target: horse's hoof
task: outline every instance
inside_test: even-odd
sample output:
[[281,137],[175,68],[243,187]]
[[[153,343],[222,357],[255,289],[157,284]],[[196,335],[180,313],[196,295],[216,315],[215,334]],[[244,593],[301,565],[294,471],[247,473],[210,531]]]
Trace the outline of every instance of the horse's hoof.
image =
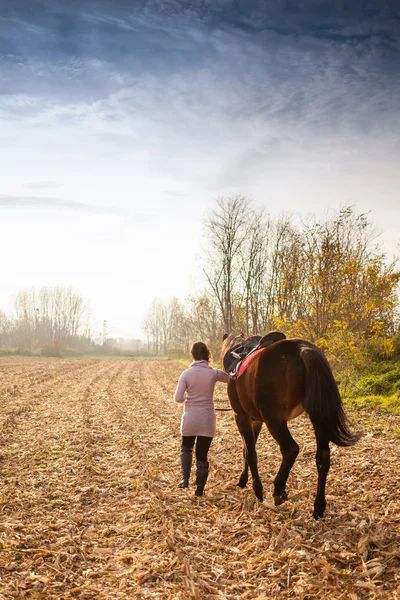
[[253,484],[253,489],[255,494],[257,498],[260,502],[263,502],[263,488],[261,483],[259,484]]
[[280,494],[274,496],[275,507],[276,506],[278,506],[285,502],[288,498],[286,491],[285,491]]
[[318,520],[319,519],[324,517],[324,514],[326,506],[326,501],[319,503],[316,502],[314,506],[313,515],[314,519]]
[[246,487],[247,483],[248,480],[245,480],[239,479],[239,483],[238,481],[237,486],[243,489]]

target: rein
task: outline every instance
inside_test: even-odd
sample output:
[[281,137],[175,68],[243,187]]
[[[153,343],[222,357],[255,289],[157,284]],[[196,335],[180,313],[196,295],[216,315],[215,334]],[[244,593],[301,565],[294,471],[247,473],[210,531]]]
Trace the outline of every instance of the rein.
[[216,408],[214,405],[214,410],[217,411],[223,412],[227,411],[231,411],[232,409],[232,407],[226,408]]

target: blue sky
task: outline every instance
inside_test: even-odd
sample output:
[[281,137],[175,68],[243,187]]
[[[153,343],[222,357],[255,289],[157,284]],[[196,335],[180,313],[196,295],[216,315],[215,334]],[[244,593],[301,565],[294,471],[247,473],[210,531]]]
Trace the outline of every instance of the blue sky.
[[360,211],[371,211],[372,220],[382,232],[386,250],[391,256],[399,239],[400,73],[400,5],[394,0],[327,1],[307,0],[239,0],[78,2],[2,0],[0,10],[0,252],[6,259],[0,286],[0,308],[7,309],[11,295],[21,287],[71,283],[92,305],[95,323],[106,319],[114,335],[137,334],[148,305],[154,297],[183,297],[201,287],[202,219],[219,195],[246,194],[273,215],[293,211],[299,215],[318,214],[351,202]]

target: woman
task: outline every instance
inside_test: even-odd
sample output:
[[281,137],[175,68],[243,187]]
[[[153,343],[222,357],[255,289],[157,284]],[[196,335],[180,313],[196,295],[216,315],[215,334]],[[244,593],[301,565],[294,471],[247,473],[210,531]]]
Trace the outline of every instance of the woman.
[[196,441],[196,496],[202,496],[208,475],[209,465],[207,458],[208,451],[216,431],[216,418],[213,400],[214,387],[217,381],[228,383],[229,377],[225,372],[210,367],[211,353],[207,346],[202,342],[195,342],[192,346],[190,353],[193,361],[189,368],[182,373],[179,379],[174,398],[177,403],[185,403],[181,423],[181,433],[182,437],[181,454],[182,478],[179,488],[188,488],[192,461],[192,452]]

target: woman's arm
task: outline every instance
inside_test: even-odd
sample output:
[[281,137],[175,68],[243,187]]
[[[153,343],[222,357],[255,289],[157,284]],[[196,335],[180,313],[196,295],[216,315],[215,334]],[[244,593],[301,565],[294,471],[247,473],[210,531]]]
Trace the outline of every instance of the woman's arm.
[[176,390],[174,396],[174,400],[179,403],[183,403],[185,400],[185,394],[187,387],[187,385],[185,377],[185,373],[183,372],[180,376],[178,382]]
[[223,371],[218,369],[215,369],[215,370],[217,374],[217,381],[228,383],[229,379],[229,375]]

